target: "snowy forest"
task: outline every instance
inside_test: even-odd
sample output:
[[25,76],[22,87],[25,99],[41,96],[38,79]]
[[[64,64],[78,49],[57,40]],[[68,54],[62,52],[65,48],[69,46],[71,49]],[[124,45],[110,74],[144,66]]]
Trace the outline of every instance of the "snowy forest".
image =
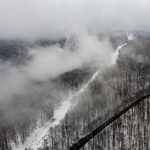
[[150,150],[150,46],[150,21],[149,17],[150,11],[150,0],[132,0],[128,1],[124,0],[24,0],[0,0],[0,150]]
[[[107,34],[99,34],[98,39],[100,42],[107,38],[111,45],[113,50],[112,55],[112,63],[105,67],[101,67],[85,64],[78,69],[74,69],[66,72],[52,79],[48,78],[46,81],[34,80],[29,80],[26,91],[27,94],[13,94],[13,100],[7,103],[1,102],[1,106],[0,111],[1,115],[0,132],[0,150],[64,150],[71,149],[71,146],[94,130],[106,121],[125,108],[137,100],[137,99],[149,94],[150,87],[149,82],[150,75],[149,77],[150,41],[150,33],[141,31],[133,31],[129,33],[122,31],[117,31]],[[148,150],[150,146],[150,124],[150,102],[149,97],[147,97],[110,124],[95,136],[88,141],[81,149],[84,150],[127,149],[133,149]],[[10,60],[12,66],[19,67],[25,66],[28,62],[32,60],[32,55],[30,56],[21,50],[31,48],[33,49],[38,46],[46,48],[50,46],[59,45],[63,48],[67,44],[74,50],[76,38],[75,38],[70,41],[62,40],[54,42],[55,41],[38,41],[34,43],[26,43],[22,41],[0,41],[1,45],[0,49],[1,53],[1,63],[3,63],[3,69],[1,65],[1,71],[7,71],[6,65]],[[9,55],[5,55],[5,49],[11,50]],[[78,149],[74,147],[73,149]]]

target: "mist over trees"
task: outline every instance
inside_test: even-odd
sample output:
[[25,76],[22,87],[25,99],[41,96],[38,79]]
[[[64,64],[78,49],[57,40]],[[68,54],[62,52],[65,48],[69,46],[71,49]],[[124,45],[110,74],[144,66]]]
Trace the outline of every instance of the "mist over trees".
[[[73,39],[67,43],[69,41],[64,40],[56,42],[47,41],[37,41],[34,43],[16,42],[4,41],[0,49],[1,61],[1,77],[9,71],[15,81],[19,80],[19,84],[12,84],[13,88],[24,85],[18,94],[16,91],[7,97],[5,96],[4,102],[1,94],[0,121],[0,149],[2,150],[6,149],[10,150],[13,148],[12,145],[17,147],[21,142],[23,145],[26,140],[36,128],[41,127],[49,120],[53,117],[54,110],[62,100],[62,97],[67,96],[69,92],[76,92],[88,81],[97,70],[102,69],[97,78],[91,82],[86,90],[80,96],[72,98],[71,102],[73,106],[71,108],[67,113],[65,117],[58,126],[49,130],[48,139],[43,140],[43,149],[67,149],[80,139],[95,129],[104,122],[118,112],[133,102],[134,102],[134,95],[138,96],[139,91],[144,94],[149,90],[149,47],[150,43],[149,38],[149,32],[133,31],[134,40],[128,41],[126,32],[120,31],[108,33],[99,34],[97,38],[86,38],[82,37],[83,42],[77,44],[73,42]],[[130,149],[137,148],[145,150],[149,147],[149,97],[147,99],[123,115],[86,144],[82,149]],[[106,62],[102,59],[84,60],[82,53],[78,53],[81,59],[80,64],[72,65],[76,67],[72,70],[64,68],[63,74],[62,72],[57,72],[55,78],[52,74],[47,74],[42,77],[35,74],[30,74],[27,76],[22,75],[22,71],[18,70],[18,68],[23,68],[33,62],[34,58],[38,60],[42,56],[40,52],[44,51],[43,47],[47,49],[49,47],[57,47],[57,45],[65,51],[68,47],[72,49],[72,53],[76,52],[76,48],[80,48],[84,53],[84,47],[80,47],[85,41],[92,40],[93,44],[97,43],[97,39],[103,42],[106,37],[109,42],[109,47],[112,46],[112,53],[118,46],[127,42],[127,45],[120,49],[118,57],[116,61],[116,65],[98,65]],[[12,52],[9,51],[9,55],[5,54],[5,49],[11,49]],[[95,54],[99,56],[106,53],[100,53],[95,50]],[[101,45],[97,44],[97,48],[104,47],[105,43]],[[73,61],[77,60],[76,58],[69,54]],[[50,54],[56,54],[51,52],[54,49],[50,49]],[[27,50],[22,52],[23,48]],[[8,79],[7,76],[2,79]],[[37,52],[34,48],[38,48]],[[48,55],[47,51],[44,55]],[[88,56],[92,53],[88,52]],[[22,79],[25,81],[22,84]],[[111,58],[105,56],[105,58]]]
[[[141,1],[133,0],[128,1],[124,0],[42,0],[0,0],[0,150],[66,150],[82,138],[91,133],[98,127],[113,116],[131,104],[133,104],[138,98],[148,94],[150,89],[149,81],[150,61],[150,23],[149,19],[150,7],[150,0],[145,0]],[[99,150],[108,149],[112,150],[125,149],[135,149],[146,150],[150,149],[149,136],[150,109],[149,98],[147,98],[127,112],[94,137],[81,148],[83,150]]]

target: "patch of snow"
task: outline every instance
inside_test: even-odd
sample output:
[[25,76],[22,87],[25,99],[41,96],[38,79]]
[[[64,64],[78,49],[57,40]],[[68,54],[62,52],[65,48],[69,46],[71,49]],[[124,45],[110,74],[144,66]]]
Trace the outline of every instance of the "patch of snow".
[[43,140],[48,138],[49,130],[60,124],[60,121],[63,120],[66,115],[66,114],[71,106],[71,101],[74,97],[78,96],[85,91],[85,90],[88,86],[98,75],[100,71],[100,70],[96,72],[95,72],[91,79],[77,92],[76,93],[71,95],[70,97],[63,100],[60,105],[54,112],[54,116],[43,126],[36,129],[35,130],[27,139],[24,144],[21,144],[21,142],[19,142],[20,144],[16,147],[13,143],[12,146],[12,150],[25,150],[25,148],[32,149],[32,150],[36,150],[41,147],[42,147],[43,141]]
[[133,36],[132,32],[131,34],[127,34],[128,40],[129,41],[134,39]]
[[53,122],[52,123],[50,126],[51,127],[57,126],[60,122],[63,118],[64,119],[65,116],[69,109],[71,105],[70,101],[66,100],[67,101],[62,102],[61,106],[57,109],[56,109],[54,113],[54,117],[52,119],[56,120]]

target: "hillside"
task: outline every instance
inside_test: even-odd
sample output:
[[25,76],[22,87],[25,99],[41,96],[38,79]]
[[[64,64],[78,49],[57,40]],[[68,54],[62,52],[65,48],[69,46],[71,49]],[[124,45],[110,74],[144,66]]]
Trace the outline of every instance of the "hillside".
[[[44,52],[50,47],[57,45],[61,48],[68,44],[66,52],[68,47],[72,50],[71,53],[74,53],[76,46],[76,38],[71,39],[71,44],[66,40],[57,41],[43,40],[32,43],[21,41],[0,41],[0,47],[1,77],[9,73],[10,68],[13,68],[13,77],[15,81],[16,71],[19,67],[19,73],[17,87],[25,86],[22,91],[17,88],[17,92],[11,94],[11,101],[1,101],[0,114],[0,150],[48,150],[52,149],[63,150],[68,149],[75,143],[83,137],[91,132],[114,115],[133,102],[130,98],[142,90],[148,89],[149,85],[150,51],[150,33],[141,31],[132,31],[128,32],[122,31],[113,31],[115,32],[99,34],[98,37],[100,41],[107,38],[113,50],[112,53],[113,61],[105,67],[100,67],[96,65],[91,65],[95,60],[90,64],[86,61],[81,66],[70,69],[58,75],[42,79],[37,76],[29,76],[30,74],[24,77],[21,73],[25,71],[27,65],[28,65],[36,55],[29,55],[29,50],[34,48],[33,54]],[[150,139],[149,134],[150,129],[149,122],[149,106],[150,108],[149,97],[146,100],[131,109],[101,132],[88,142],[82,149],[91,150],[102,149],[139,149],[147,150],[149,147],[149,143]],[[25,84],[20,84],[21,79],[25,80]],[[54,66],[53,71],[57,68],[60,66]]]

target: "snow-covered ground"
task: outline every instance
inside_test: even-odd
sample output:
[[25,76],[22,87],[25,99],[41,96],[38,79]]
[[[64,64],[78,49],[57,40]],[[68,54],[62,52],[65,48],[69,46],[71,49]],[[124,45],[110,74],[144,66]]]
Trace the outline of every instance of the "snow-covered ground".
[[20,143],[16,148],[15,144],[12,144],[12,150],[25,150],[25,148],[31,149],[32,150],[36,150],[41,147],[42,147],[43,141],[48,138],[48,134],[50,129],[55,127],[55,126],[59,125],[61,120],[64,119],[65,116],[69,109],[70,109],[71,105],[71,100],[75,97],[79,96],[82,93],[87,89],[89,84],[97,77],[100,72],[101,71],[96,71],[98,72],[95,72],[91,79],[78,91],[76,93],[72,94],[67,98],[62,100],[59,107],[54,111],[54,115],[45,125],[34,130],[34,131],[27,139],[24,144],[22,144]]
[[129,34],[127,34],[128,40],[129,41],[134,39],[133,36],[133,34],[131,33]]

